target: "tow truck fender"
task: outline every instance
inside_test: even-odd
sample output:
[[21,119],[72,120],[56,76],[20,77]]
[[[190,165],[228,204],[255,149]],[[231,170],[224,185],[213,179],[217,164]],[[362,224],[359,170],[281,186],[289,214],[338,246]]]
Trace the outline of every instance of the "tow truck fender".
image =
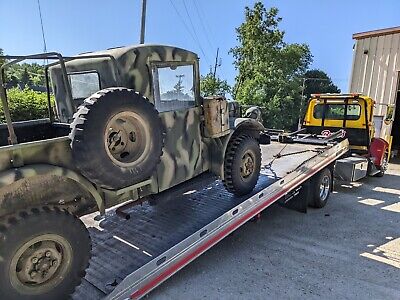
[[388,142],[381,138],[373,138],[370,145],[369,150],[369,155],[373,163],[377,166],[381,166],[382,162],[383,159],[385,154],[389,148],[389,144]]
[[234,136],[241,132],[245,132],[253,136],[257,139],[261,138],[259,133],[267,129],[258,121],[254,119],[250,118],[237,118],[231,121],[230,128],[230,132],[226,135],[217,139],[213,139],[213,145],[210,152],[211,156],[211,171],[222,179],[224,179],[224,159],[226,150],[229,142],[232,138]]
[[104,214],[105,210],[105,207],[103,199],[92,183],[91,183],[85,178],[81,175],[72,170],[65,168],[57,166],[45,164],[35,164],[33,165],[28,165],[0,172],[0,188],[8,186],[20,180],[25,179],[32,178],[36,176],[43,176],[50,175],[63,177],[71,180],[77,183],[80,187],[88,192],[92,196],[96,203],[101,214]]

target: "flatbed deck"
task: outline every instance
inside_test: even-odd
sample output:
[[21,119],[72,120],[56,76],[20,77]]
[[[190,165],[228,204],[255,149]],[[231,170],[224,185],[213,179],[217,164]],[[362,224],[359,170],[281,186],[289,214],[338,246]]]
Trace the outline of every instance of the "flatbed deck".
[[331,164],[339,157],[347,151],[348,144],[346,140],[335,145],[327,146],[304,144],[286,144],[274,143],[262,146],[262,169],[258,183],[252,194],[237,198],[224,189],[222,182],[207,174],[202,175],[185,185],[184,192],[173,197],[158,197],[152,205],[147,202],[126,210],[131,217],[127,221],[116,215],[115,209],[109,210],[106,218],[98,222],[93,220],[93,215],[82,217],[89,228],[92,240],[92,256],[87,274],[73,296],[73,299],[99,299],[105,297],[112,299],[140,298],[244,223],[306,181],[319,171]]

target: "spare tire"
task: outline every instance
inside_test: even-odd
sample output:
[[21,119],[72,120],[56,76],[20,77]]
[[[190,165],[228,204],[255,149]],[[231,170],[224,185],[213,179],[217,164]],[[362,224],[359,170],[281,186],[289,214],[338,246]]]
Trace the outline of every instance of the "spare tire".
[[162,153],[165,131],[157,110],[149,100],[132,90],[121,88],[109,88],[100,91],[87,98],[74,115],[74,119],[70,126],[71,130],[70,136],[71,140],[72,156],[76,166],[82,173],[86,177],[99,186],[109,189],[119,189],[143,181],[151,176],[160,160]]

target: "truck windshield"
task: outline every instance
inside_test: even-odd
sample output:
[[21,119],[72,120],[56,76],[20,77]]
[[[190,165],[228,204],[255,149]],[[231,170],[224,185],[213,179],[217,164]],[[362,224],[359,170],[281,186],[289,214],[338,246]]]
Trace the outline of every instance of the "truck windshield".
[[94,71],[89,71],[91,72],[69,73],[68,76],[71,86],[72,98],[75,100],[82,100],[88,97],[94,93],[100,90],[100,82],[98,73]]
[[160,112],[177,110],[195,107],[194,88],[194,72],[193,65],[170,65],[172,66],[160,67],[155,68],[153,75],[155,79],[156,101],[156,107]]
[[[315,119],[322,119],[325,106],[325,119],[332,120],[344,120],[345,116],[345,111],[346,107],[345,104],[317,104],[314,108],[313,115]],[[346,120],[359,120],[361,112],[361,108],[359,104],[348,104],[347,107],[347,113]]]

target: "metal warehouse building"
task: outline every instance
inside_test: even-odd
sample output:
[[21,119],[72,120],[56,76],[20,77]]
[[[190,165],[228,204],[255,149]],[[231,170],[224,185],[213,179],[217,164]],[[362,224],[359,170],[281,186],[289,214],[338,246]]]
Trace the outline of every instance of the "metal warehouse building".
[[393,136],[392,150],[400,150],[400,27],[389,28],[353,34],[355,42],[351,75],[350,88],[350,93],[361,93],[369,96],[377,102],[374,111],[374,119],[376,131],[376,136]]

